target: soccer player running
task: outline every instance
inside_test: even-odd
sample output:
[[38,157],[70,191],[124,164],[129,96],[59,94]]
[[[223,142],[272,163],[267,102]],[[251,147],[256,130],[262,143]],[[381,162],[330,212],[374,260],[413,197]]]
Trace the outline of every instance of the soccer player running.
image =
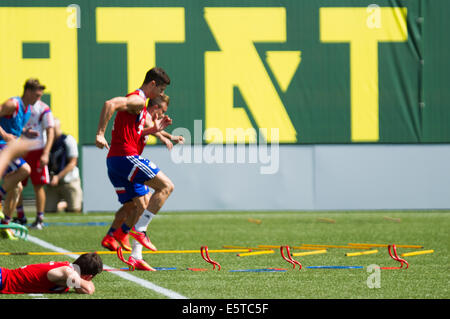
[[[146,233],[137,231],[134,226],[146,209],[153,214],[157,214],[174,189],[173,183],[153,162],[140,156],[146,141],[145,136],[151,134],[157,134],[173,122],[167,115],[155,120],[152,127],[145,128],[149,115],[145,106],[147,98],[152,99],[163,95],[166,88],[170,83],[170,78],[162,68],[155,67],[147,72],[142,87],[124,97],[117,97],[105,102],[101,112],[96,138],[96,146],[101,149],[105,148],[109,149],[107,160],[108,176],[117,193],[119,202],[123,205],[131,200],[136,208],[127,214],[125,222],[113,232],[114,239],[126,250],[131,250],[128,237],[128,233],[137,241],[149,249],[155,250]],[[108,123],[112,115],[117,112],[112,131],[111,146],[109,147],[104,135]],[[155,191],[149,200],[149,187]]]
[[[135,204],[130,200],[122,205],[122,207],[116,212],[115,217],[110,228],[102,241],[102,246],[112,251],[118,250],[118,245],[113,236],[114,231],[125,221],[128,215],[132,213],[136,208]],[[147,106],[147,110],[150,116],[147,119],[146,128],[152,127],[155,120],[162,119],[164,115],[167,111],[170,100],[169,96],[168,95],[158,96],[154,99],[150,99]],[[135,269],[149,271],[155,271],[142,257],[142,250],[143,246],[136,239],[133,243],[132,251],[127,263],[128,264],[134,266]],[[154,135],[163,142],[170,151],[173,147],[173,143],[183,144],[185,139],[181,136],[176,136],[164,131],[160,131]],[[149,224],[152,220],[154,214],[146,210],[144,212],[134,227],[137,231],[146,235],[146,232]],[[156,250],[156,247],[152,245],[149,249]],[[150,197],[150,193],[147,194],[146,202]]]
[[[37,79],[28,79],[25,83],[22,97],[14,97],[9,99],[0,106],[0,152],[6,147],[7,143],[19,138],[22,134],[31,138],[37,137],[39,133],[31,129],[24,129],[30,117],[30,107],[34,104],[42,97],[45,86],[41,84]],[[11,219],[13,211],[16,208],[18,196],[20,194],[22,187],[21,181],[29,176],[31,169],[24,159],[19,157],[13,160],[7,169],[3,178],[3,183],[0,187],[0,197],[5,199],[3,208],[5,217],[1,221],[2,224],[8,224]],[[10,239],[14,239],[14,235],[10,229],[5,229],[4,232]]]

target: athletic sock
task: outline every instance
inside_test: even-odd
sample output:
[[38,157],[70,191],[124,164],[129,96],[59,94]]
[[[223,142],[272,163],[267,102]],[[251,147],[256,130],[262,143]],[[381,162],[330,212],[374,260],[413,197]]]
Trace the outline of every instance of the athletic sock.
[[17,216],[19,219],[23,219],[25,216],[24,208],[23,205],[19,205],[21,206],[17,206]]
[[136,259],[140,260],[143,259],[142,254],[142,250],[143,246],[140,243],[135,240],[136,241],[133,241],[131,256]]
[[107,235],[113,236],[113,235],[116,230],[116,228],[110,227],[109,231],[108,229]]
[[11,219],[11,217],[5,215],[3,219],[1,219],[1,224],[9,224],[9,223]]
[[135,229],[140,232],[143,232],[147,230],[148,226],[155,214],[154,214],[147,210],[145,210],[139,219],[135,226]]
[[37,215],[37,221],[42,222],[43,222],[44,218],[44,213],[42,212],[38,212]]
[[127,223],[123,223],[121,227],[121,228],[124,234],[125,232],[125,234],[129,233],[129,232],[131,228],[127,225],[125,224]]

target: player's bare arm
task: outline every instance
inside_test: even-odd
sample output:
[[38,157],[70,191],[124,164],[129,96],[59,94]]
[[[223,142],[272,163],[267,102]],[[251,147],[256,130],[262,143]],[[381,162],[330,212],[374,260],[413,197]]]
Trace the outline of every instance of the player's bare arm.
[[161,131],[160,133],[165,137],[174,142],[180,144],[184,144],[184,140],[185,140],[183,136],[178,136],[172,135],[169,133],[165,131]]
[[47,127],[46,130],[47,140],[40,159],[41,165],[47,165],[49,161],[49,156],[51,148],[53,144],[55,133],[55,131],[53,127]]
[[[0,117],[2,117],[11,116],[15,111],[17,106],[14,100],[10,99],[7,100],[7,101],[0,105]],[[7,142],[17,139],[16,138],[13,134],[10,134],[6,132],[0,126],[0,136]]]
[[76,157],[72,157],[68,159],[68,162],[64,169],[62,170],[57,174],[53,176],[50,182],[50,185],[53,186],[57,186],[60,180],[62,180],[77,164],[78,158]]
[[169,138],[168,138],[164,135],[163,134],[164,131],[161,131],[154,134],[151,135],[153,135],[159,139],[162,143],[166,145],[166,146],[170,151],[173,147],[173,144]]
[[152,127],[144,128],[143,132],[142,130],[142,135],[145,136],[150,134],[155,135],[155,133],[159,132],[163,130],[168,126],[172,124],[172,120],[169,116],[165,115],[162,119],[157,119],[154,121],[154,125]]
[[92,295],[95,291],[95,286],[91,280],[93,276],[80,276],[74,269],[70,267],[65,266],[50,270],[47,274],[47,279],[59,286],[64,287],[68,287],[69,285],[73,285],[74,289],[77,293],[83,294],[87,294]]
[[16,102],[12,99],[9,99],[0,105],[0,117],[3,117],[12,115],[15,111],[17,107],[17,106]]
[[107,126],[114,113],[121,111],[126,111],[137,114],[142,111],[145,106],[145,100],[137,95],[132,95],[128,97],[116,97],[105,102],[101,112],[97,131],[96,140],[96,146],[101,149],[105,147],[109,150],[109,146],[104,136]]

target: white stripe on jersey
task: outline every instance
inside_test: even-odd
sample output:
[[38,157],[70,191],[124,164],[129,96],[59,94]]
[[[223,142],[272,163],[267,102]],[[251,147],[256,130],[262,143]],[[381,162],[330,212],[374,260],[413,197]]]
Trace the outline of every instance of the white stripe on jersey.
[[134,165],[133,169],[128,178],[130,179],[135,169],[138,168],[144,173],[151,178],[152,178],[156,175],[149,169],[151,168],[148,167],[136,158],[133,156],[127,156],[127,160],[128,158]]

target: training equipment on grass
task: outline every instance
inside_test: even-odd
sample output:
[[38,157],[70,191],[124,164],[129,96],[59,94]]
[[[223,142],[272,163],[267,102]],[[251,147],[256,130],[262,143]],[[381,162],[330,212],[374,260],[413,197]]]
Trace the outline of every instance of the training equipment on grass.
[[122,249],[120,246],[117,250],[117,255],[120,260],[129,266],[130,270],[130,271],[134,271],[135,270],[135,266],[131,263],[124,259],[122,251]]
[[[11,256],[15,255],[18,256],[31,255],[37,256],[58,255],[65,255],[69,254],[76,255],[81,255],[86,253],[90,253],[88,250],[83,252],[0,252],[0,255]],[[142,251],[142,254],[190,254],[188,253],[198,254],[200,250],[165,250],[167,251],[160,250],[162,251]],[[228,249],[224,250],[211,250],[208,252],[219,253],[227,253],[246,252],[250,252],[252,249]],[[116,251],[96,251],[97,254],[102,255],[109,255],[116,254]],[[132,253],[129,251],[121,251],[122,255]]]
[[[358,246],[353,246],[335,245],[316,244],[302,244],[302,246],[298,247],[294,247],[297,248],[303,248],[301,247],[308,248],[320,249],[327,248],[336,248],[355,249],[369,249],[368,247]],[[293,246],[292,248],[294,248]]]
[[357,256],[366,255],[378,253],[378,250],[369,250],[371,251],[358,252],[350,253],[346,253],[345,256],[350,256],[348,257]]
[[386,216],[382,217],[386,220],[392,221],[400,223],[401,221],[401,219],[399,218],[394,218]]
[[[248,247],[242,246],[228,245],[224,245],[221,247],[228,249],[237,249],[246,250],[250,252],[253,250],[267,250],[266,248],[256,247]],[[279,248],[278,246],[277,248]]]
[[253,223],[258,224],[258,225],[262,223],[262,221],[258,219],[255,219],[249,218],[248,221],[249,222]]
[[[372,244],[354,243],[350,243],[347,245],[351,246],[362,247],[387,247],[390,245],[388,244]],[[423,246],[417,245],[396,245],[396,247],[401,248],[423,248]]]
[[[291,254],[289,246],[281,246],[280,249],[281,254],[282,258],[293,265],[293,267],[294,269],[297,264],[299,266],[299,270],[301,270],[302,266],[300,262],[296,260],[293,259]],[[285,256],[284,251],[285,248],[286,250],[287,256]]]
[[222,269],[221,268],[220,264],[215,261],[212,260],[209,255],[208,251],[208,247],[206,246],[201,246],[201,248],[200,250],[202,258],[209,263],[213,265],[213,271],[217,265],[218,266],[218,270]]
[[414,256],[418,255],[429,254],[434,252],[434,250],[425,250],[423,251],[418,251],[406,253],[401,254],[400,256],[403,257]]
[[28,234],[28,229],[24,226],[16,223],[10,222],[7,224],[0,224],[0,229],[13,229],[14,231],[14,235],[19,238],[25,240],[27,240]]
[[[380,269],[407,269],[409,266],[408,262],[405,260],[399,257],[396,250],[396,245],[394,244],[390,245],[388,245],[388,252],[391,258],[401,263],[401,266],[399,267],[380,267]],[[403,268],[404,264],[406,264],[406,268]]]
[[262,269],[246,269],[234,270],[230,270],[230,272],[286,272],[287,270],[288,269],[274,268],[264,268]]
[[305,268],[312,269],[362,269],[365,267],[361,266],[308,266]]
[[268,254],[272,254],[275,252],[272,250],[265,250],[261,251],[254,252],[242,253],[236,255],[240,257],[250,256],[259,255]]
[[[310,250],[321,250],[324,248],[322,247],[306,247],[300,246],[302,247],[296,246],[290,246],[291,249],[295,249]],[[266,248],[280,249],[281,245],[258,245],[259,249],[268,249]]]
[[[176,267],[152,267],[157,271],[161,271],[180,270],[199,271],[206,271],[209,269],[201,268],[190,268],[180,269]],[[108,272],[123,271],[133,271],[128,268],[124,267],[125,268],[103,268],[103,270]]]
[[325,249],[323,250],[318,250],[307,252],[292,253],[292,256],[307,256],[311,255],[322,254],[327,253],[327,250]]

